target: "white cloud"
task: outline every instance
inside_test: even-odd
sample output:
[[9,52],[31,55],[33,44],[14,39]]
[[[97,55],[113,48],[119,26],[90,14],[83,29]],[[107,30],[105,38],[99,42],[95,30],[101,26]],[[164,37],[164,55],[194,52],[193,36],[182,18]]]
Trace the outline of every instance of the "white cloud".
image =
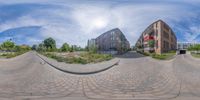
[[16,28],[20,27],[33,26],[44,26],[49,23],[48,22],[48,21],[37,19],[33,18],[30,16],[23,16],[19,18],[14,21],[13,20],[9,20],[4,23],[1,23],[0,26],[0,31],[4,31],[8,29]]
[[[159,19],[163,19],[163,20],[168,22],[173,26],[173,24],[169,22],[176,22],[186,18],[185,13],[187,13],[187,10],[184,10],[184,7],[178,5],[154,4],[135,4],[137,5],[131,4],[125,4],[127,5],[108,6],[108,5],[104,6],[100,5],[92,5],[94,6],[82,5],[80,6],[75,8],[72,13],[73,20],[80,26],[80,30],[84,33],[89,35],[93,37],[95,37],[100,34],[112,28],[119,27],[124,32],[128,39],[129,40],[130,40],[132,45],[135,45],[134,44],[141,33],[146,27],[155,21]],[[99,30],[93,23],[94,19],[99,18],[97,17],[106,18],[105,23],[107,23],[107,25],[103,28]],[[186,17],[195,15],[192,13],[188,13]],[[183,10],[180,13],[179,10]]]
[[[190,32],[186,34],[185,35],[184,37],[188,38],[188,41],[191,42],[197,42],[196,39],[196,37],[200,35],[200,26],[193,26],[189,27]],[[199,39],[198,40],[199,42]]]

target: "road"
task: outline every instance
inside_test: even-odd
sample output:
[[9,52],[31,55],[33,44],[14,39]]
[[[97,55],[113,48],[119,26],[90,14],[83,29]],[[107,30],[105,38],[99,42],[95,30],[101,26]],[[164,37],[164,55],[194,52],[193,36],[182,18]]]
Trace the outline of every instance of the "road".
[[146,99],[157,100],[200,100],[200,60],[193,58],[189,55],[179,55],[172,60],[164,61],[155,60],[149,57],[145,57],[138,54],[134,52],[130,52],[122,56],[118,56],[120,63],[116,66],[105,71],[93,74],[85,75],[79,75],[67,73],[56,69],[43,61],[41,58],[36,55],[36,52],[29,52],[15,58],[4,60],[0,60],[0,100],[94,100],[116,100],[129,100],[136,99],[142,100]]

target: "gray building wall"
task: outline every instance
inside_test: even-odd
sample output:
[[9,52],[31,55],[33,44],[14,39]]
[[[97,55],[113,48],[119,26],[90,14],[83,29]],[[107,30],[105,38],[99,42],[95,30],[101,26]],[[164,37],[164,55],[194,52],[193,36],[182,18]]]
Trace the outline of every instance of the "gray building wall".
[[96,45],[98,49],[99,52],[104,52],[104,53],[108,52],[112,51],[110,52],[117,53],[123,53],[127,51],[130,47],[130,46],[129,42],[121,31],[117,28],[113,29],[109,31],[104,33],[95,39],[96,41]]

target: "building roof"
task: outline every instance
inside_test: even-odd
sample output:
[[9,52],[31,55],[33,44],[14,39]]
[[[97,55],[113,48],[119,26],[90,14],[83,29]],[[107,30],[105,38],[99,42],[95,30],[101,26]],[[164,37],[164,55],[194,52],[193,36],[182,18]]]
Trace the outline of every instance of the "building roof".
[[120,31],[122,33],[120,29],[119,28],[115,28],[110,30],[106,32],[105,32],[99,36],[96,38],[98,38],[106,34],[108,34],[113,31]]

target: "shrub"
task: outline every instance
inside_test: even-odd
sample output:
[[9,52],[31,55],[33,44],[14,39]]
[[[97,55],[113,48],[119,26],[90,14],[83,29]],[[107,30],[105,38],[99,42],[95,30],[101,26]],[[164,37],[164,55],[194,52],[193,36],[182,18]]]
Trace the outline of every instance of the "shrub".
[[146,56],[150,56],[150,54],[146,52],[138,51],[137,52]]
[[112,59],[112,55],[102,54],[86,53],[80,54],[80,56],[78,57],[68,57],[70,56],[66,57],[62,57],[57,55],[53,53],[43,53],[43,55],[47,56],[47,57],[55,59],[59,62],[64,62],[69,63],[73,64],[71,63],[81,64],[94,63],[98,62],[105,61]]
[[164,54],[154,54],[153,53],[152,58],[163,60],[166,59],[167,56]]

